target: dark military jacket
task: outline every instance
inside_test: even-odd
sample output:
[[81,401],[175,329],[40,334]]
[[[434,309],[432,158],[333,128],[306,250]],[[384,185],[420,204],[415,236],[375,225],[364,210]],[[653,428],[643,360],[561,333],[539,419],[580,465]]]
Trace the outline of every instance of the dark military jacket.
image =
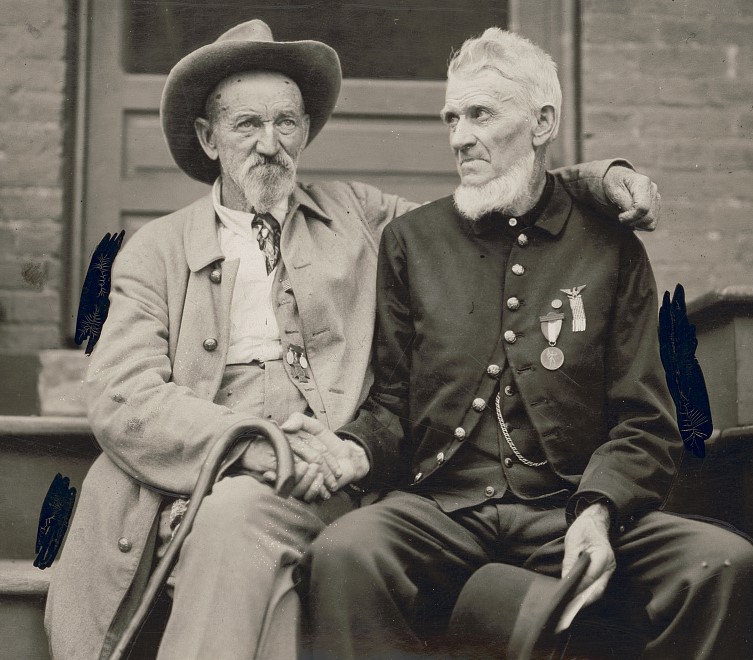
[[[644,247],[630,230],[574,202],[558,181],[550,200],[537,222],[530,228],[518,226],[510,256],[500,254],[494,231],[511,230],[487,219],[473,223],[459,215],[450,196],[419,208],[392,222],[384,231],[379,254],[377,313],[374,358],[375,382],[356,419],[339,430],[364,445],[372,467],[365,483],[373,487],[399,487],[420,490],[428,477],[447,466],[463,443],[470,439],[484,407],[493,404],[499,368],[507,369],[552,469],[573,488],[569,509],[579,496],[607,498],[622,517],[660,506],[669,489],[681,442],[658,351],[656,286]],[[560,368],[551,370],[542,365],[542,351],[550,345],[541,330],[541,318],[553,311],[564,315],[556,345],[566,358]]]

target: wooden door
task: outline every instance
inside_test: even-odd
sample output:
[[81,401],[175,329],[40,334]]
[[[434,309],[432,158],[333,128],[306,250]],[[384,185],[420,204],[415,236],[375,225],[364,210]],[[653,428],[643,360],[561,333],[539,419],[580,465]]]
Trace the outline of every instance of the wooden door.
[[[305,181],[328,179],[360,180],[420,202],[450,194],[457,180],[445,130],[438,118],[444,95],[444,71],[451,48],[491,25],[513,28],[541,43],[559,62],[565,93],[573,89],[575,0],[388,0],[377,5],[370,0],[268,0],[249,6],[245,0],[191,2],[176,0],[81,0],[79,96],[80,100],[78,165],[80,200],[72,225],[71,300],[75,306],[89,255],[106,232],[126,231],[126,239],[145,222],[188,204],[209,189],[186,176],[173,164],[160,130],[159,102],[167,71],[182,55],[210,41],[234,24],[256,17],[266,20],[278,40],[319,39],[335,47],[342,59],[345,79],[334,116],[303,155],[298,176]],[[554,164],[574,160],[574,118],[564,124],[552,159]]]

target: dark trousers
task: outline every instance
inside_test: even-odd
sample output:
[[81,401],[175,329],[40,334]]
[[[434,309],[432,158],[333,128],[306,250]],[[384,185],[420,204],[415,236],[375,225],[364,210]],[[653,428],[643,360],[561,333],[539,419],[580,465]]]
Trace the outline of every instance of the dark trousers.
[[[321,533],[302,563],[302,591],[308,605],[311,645],[315,658],[403,658],[425,655],[442,633],[461,588],[476,569],[491,561],[523,566],[555,577],[560,575],[566,528],[564,508],[515,502],[483,505],[447,515],[428,497],[396,491],[383,500],[345,515]],[[753,658],[753,545],[735,533],[707,524],[660,512],[650,512],[612,540],[618,567],[609,586],[619,586],[621,600],[641,610],[635,619],[647,622],[645,658]]]

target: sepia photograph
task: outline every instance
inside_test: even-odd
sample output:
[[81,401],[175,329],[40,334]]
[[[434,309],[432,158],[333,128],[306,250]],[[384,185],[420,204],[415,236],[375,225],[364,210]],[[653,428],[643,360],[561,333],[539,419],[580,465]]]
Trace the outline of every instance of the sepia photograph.
[[741,659],[753,657],[753,0],[0,0],[0,660],[482,660]]

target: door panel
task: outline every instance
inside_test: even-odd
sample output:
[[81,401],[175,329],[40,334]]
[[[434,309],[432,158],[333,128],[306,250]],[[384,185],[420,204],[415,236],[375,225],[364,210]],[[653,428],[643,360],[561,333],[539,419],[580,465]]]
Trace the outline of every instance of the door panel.
[[[389,36],[404,44],[404,34],[389,27],[389,21],[432,17],[431,30],[442,50],[450,51],[445,42],[459,46],[462,40],[494,22],[508,21],[523,33],[536,35],[557,60],[571,50],[562,18],[571,14],[568,0],[501,1],[439,0],[391,0],[375,8],[372,2],[347,1],[343,5],[365,13],[373,24],[367,31],[359,24],[359,40],[369,42],[376,78],[345,78],[333,118],[303,155],[299,172],[302,181],[334,179],[360,180],[417,201],[427,201],[451,193],[457,180],[445,130],[438,118],[444,95],[443,73],[446,57],[431,71],[428,60],[407,67],[399,60],[404,54],[386,41]],[[159,103],[166,76],[162,73],[127,73],[124,69],[167,70],[171,62],[155,55],[152,69],[147,56],[134,65],[134,44],[139,44],[139,34],[126,31],[144,23],[128,19],[128,0],[81,0],[81,21],[88,26],[88,68],[80,73],[79,85],[84,85],[87,99],[84,127],[86,148],[76,156],[84,160],[80,222],[74,222],[74,240],[80,247],[80,258],[71,263],[72,303],[76,304],[89,255],[105,233],[126,229],[126,241],[141,224],[190,203],[210,189],[184,175],[171,160],[159,124]],[[332,44],[340,38],[338,49],[346,51],[342,68],[364,73],[356,59],[359,44],[352,44],[355,32],[348,36],[317,23],[298,38],[290,20],[315,5],[332,9],[333,4],[276,0],[256,3],[251,11],[269,22],[279,39],[320,38]],[[247,2],[196,2],[197,34],[179,35],[160,32],[149,35],[151,49],[159,45],[154,34],[161,34],[177,49],[173,62],[197,45],[212,39],[201,32],[201,10],[242,12],[241,18],[218,18],[214,36],[248,16]],[[566,123],[552,152],[552,163],[560,164],[574,137]],[[172,12],[188,4],[174,0],[130,1],[132,6],[148,4]],[[416,69],[414,80],[392,79],[389,75],[410,70]],[[311,34],[328,28],[328,38]],[[182,26],[193,24],[181,13]],[[569,73],[560,69],[565,87]],[[382,20],[383,32],[374,34]]]

